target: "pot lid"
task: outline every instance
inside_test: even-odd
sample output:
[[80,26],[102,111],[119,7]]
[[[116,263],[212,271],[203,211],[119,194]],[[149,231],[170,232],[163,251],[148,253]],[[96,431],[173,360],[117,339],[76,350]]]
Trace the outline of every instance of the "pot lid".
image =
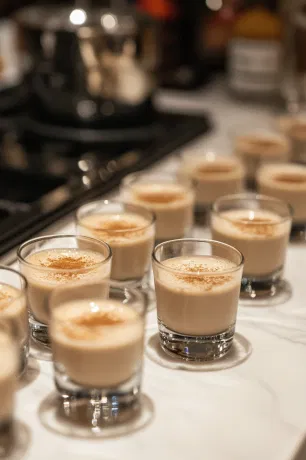
[[17,11],[15,18],[18,23],[29,28],[52,31],[74,31],[82,27],[86,27],[95,30],[109,34],[124,35],[131,35],[136,33],[137,29],[137,24],[134,10],[127,8],[118,11],[110,9],[86,8],[67,7],[59,6],[42,5],[28,7]]

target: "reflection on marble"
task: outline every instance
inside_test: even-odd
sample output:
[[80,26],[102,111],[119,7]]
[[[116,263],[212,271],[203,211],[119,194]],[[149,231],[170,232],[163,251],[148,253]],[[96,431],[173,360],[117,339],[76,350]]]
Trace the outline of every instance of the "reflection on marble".
[[146,339],[146,355],[155,363],[166,368],[180,370],[208,372],[223,370],[237,366],[245,361],[252,354],[252,347],[249,341],[240,334],[236,333],[234,339],[232,347],[228,353],[222,358],[210,362],[196,363],[187,362],[171,356],[165,353],[160,346],[159,335],[156,331]]
[[39,417],[44,427],[55,433],[76,438],[86,438],[90,439],[101,438],[114,438],[126,436],[136,431],[144,429],[151,423],[154,417],[154,405],[151,399],[146,395],[142,395],[140,399],[140,406],[131,412],[130,408],[126,414],[123,408],[122,413],[119,417],[114,407],[111,414],[107,410],[107,414],[103,412],[103,408],[99,409],[99,423],[97,423],[96,413],[92,411],[88,404],[88,400],[84,401],[80,398],[66,400],[59,397],[57,393],[52,393],[43,400],[39,407]]

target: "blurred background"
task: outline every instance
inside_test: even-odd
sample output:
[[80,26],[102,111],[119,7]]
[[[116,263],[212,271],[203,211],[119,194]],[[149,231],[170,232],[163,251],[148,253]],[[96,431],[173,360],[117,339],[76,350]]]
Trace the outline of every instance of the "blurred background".
[[222,103],[226,109],[228,100],[250,108],[257,104],[276,111],[285,110],[294,113],[303,110],[306,97],[306,0],[90,0],[60,1],[0,0],[0,235],[0,246],[2,252],[16,244],[16,238],[26,229],[30,234],[77,207],[80,201],[99,196],[116,185],[126,173],[146,167],[198,136],[207,133],[215,127],[211,114],[217,93],[211,91],[211,108],[203,109],[199,116],[165,110],[165,104],[156,103],[166,94],[174,95],[174,101],[189,97],[201,107],[201,96],[210,93],[210,88],[217,80],[223,95]]
[[[117,0],[112,1],[101,0],[66,2],[55,0],[42,2],[26,0],[1,0],[0,13],[2,20],[0,31],[1,68],[3,76],[13,57],[8,55],[8,49],[15,46],[13,37],[4,36],[8,26],[8,17],[13,17],[10,26],[16,26],[16,11],[29,5],[44,9],[52,8],[53,20],[62,14],[62,8],[76,10],[75,19],[77,25],[82,25],[82,11],[90,16],[90,11],[105,8],[115,11],[123,11],[128,3],[132,4],[136,10],[148,19],[145,33],[147,46],[156,47],[158,61],[155,69],[159,85],[166,87],[187,90],[203,85],[217,73],[222,71],[228,78],[229,89],[238,96],[248,96],[265,92],[265,96],[282,92],[288,97],[289,86],[288,63],[292,72],[302,72],[304,63],[302,45],[305,30],[303,0],[133,0],[129,1]],[[19,24],[17,49],[17,53],[27,52],[27,58],[33,58],[28,39],[22,36],[26,33]],[[244,39],[252,40],[252,58],[248,50],[244,52],[242,48],[250,45],[242,43]],[[38,19],[41,29],[47,28],[47,11],[45,17]],[[248,69],[248,77],[242,75],[251,64],[252,69]],[[256,79],[261,81],[256,90]],[[270,48],[263,53],[262,46]],[[143,29],[144,17],[140,21]],[[154,23],[155,27],[150,24],[150,20]],[[63,23],[62,32],[66,29]]]

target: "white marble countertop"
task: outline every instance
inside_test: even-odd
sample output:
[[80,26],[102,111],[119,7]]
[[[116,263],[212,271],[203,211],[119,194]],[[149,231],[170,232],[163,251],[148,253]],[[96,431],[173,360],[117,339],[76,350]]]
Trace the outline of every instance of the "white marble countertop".
[[[292,298],[286,304],[275,307],[261,308],[239,307],[237,331],[254,350],[246,361],[235,367],[211,372],[203,371],[196,372],[165,368],[145,357],[143,392],[150,398],[154,407],[154,416],[150,424],[140,431],[116,439],[84,440],[63,437],[47,430],[40,422],[38,411],[43,401],[54,390],[51,362],[42,361],[38,362],[39,370],[34,367],[31,372],[33,380],[18,391],[17,398],[16,418],[21,422],[28,435],[23,458],[27,460],[143,460],[169,459],[182,460],[189,458],[197,460],[306,460],[306,245],[290,245],[286,267],[286,278],[293,288]],[[240,106],[229,99],[221,85],[215,84],[200,92],[186,95],[180,100],[175,94],[164,96],[161,102],[174,110],[180,108],[193,113],[210,110],[218,128],[208,137],[203,137],[184,149],[197,149],[216,148],[225,154],[229,152],[228,130],[233,123],[268,119],[268,111],[249,106]],[[73,231],[72,217],[58,223],[55,230],[59,232]],[[172,171],[177,159],[171,158],[156,167]],[[156,311],[148,315],[149,330],[154,330],[156,323]],[[208,233],[203,229],[196,232],[203,237]]]

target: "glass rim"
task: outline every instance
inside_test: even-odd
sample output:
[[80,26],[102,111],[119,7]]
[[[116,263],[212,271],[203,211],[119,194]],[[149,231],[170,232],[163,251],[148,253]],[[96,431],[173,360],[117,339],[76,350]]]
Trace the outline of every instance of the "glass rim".
[[[266,170],[270,170],[273,174],[275,172],[271,170],[276,170],[274,171],[277,172],[277,169],[286,167],[287,168],[293,172],[302,172],[306,173],[306,164],[296,163],[276,162],[278,163],[272,163],[262,164],[258,169],[256,174],[257,178]],[[287,170],[286,172],[282,172],[284,175],[287,174]]]
[[233,124],[228,130],[228,134],[234,138],[252,134],[261,133],[267,136],[275,137],[284,140],[288,140],[286,135],[279,130],[275,124],[275,117],[271,115],[269,118],[263,121],[258,124],[258,120],[253,120],[243,121]]
[[[119,283],[111,280],[104,280],[100,283],[94,283],[100,286],[106,285],[109,286],[109,294],[112,290],[121,291],[125,297],[121,300],[111,299],[108,297],[105,298],[101,297],[101,300],[106,301],[114,301],[119,303],[123,305],[128,298],[127,293],[131,293],[134,297],[133,304],[138,302],[141,306],[141,312],[137,312],[140,318],[144,319],[146,316],[148,306],[145,301],[145,296],[139,289],[127,286],[123,286]],[[62,292],[71,287],[71,285],[64,285],[56,288],[52,291],[50,299],[50,305],[54,300],[58,292]],[[50,317],[52,322],[54,321],[54,313],[61,305],[55,306],[53,304],[51,309],[51,313]],[[124,324],[130,324],[138,321],[139,317],[125,320]],[[67,321],[67,320],[59,319],[55,322],[60,323]],[[95,296],[90,296],[90,295],[86,298],[89,300],[95,298]],[[117,325],[115,324],[113,325],[106,325],[102,327],[113,327]],[[87,300],[82,298],[81,300]]]
[[[216,208],[220,203],[229,201],[234,200],[242,200],[240,201],[249,200],[253,200],[259,202],[268,202],[273,203],[284,206],[288,212],[288,216],[285,217],[279,216],[281,218],[280,221],[274,222],[269,223],[268,225],[278,225],[289,220],[292,220],[293,214],[293,209],[291,205],[277,198],[271,197],[266,195],[255,193],[243,193],[239,194],[235,194],[223,196],[219,198],[212,204],[211,209],[211,213],[216,215],[220,215],[221,211]],[[250,221],[245,223],[247,225],[259,225],[255,222]],[[233,222],[233,219],[226,217],[222,217],[225,221]]]
[[[7,271],[13,274],[18,276],[22,281],[23,282],[23,286],[20,290],[20,295],[19,295],[16,297],[12,298],[12,300],[10,303],[20,299],[26,294],[28,288],[28,284],[27,280],[24,275],[17,270],[7,266],[0,264],[0,271],[2,270]],[[6,284],[12,287],[11,284],[9,284],[5,282],[3,282],[3,284]],[[2,281],[0,279],[0,283],[2,283]],[[1,315],[0,317],[1,319]]]
[[[152,257],[155,264],[160,267],[172,273],[178,273],[184,275],[214,276],[218,276],[222,274],[232,273],[237,271],[243,267],[245,259],[243,254],[236,248],[230,245],[216,240],[208,239],[185,238],[181,239],[170,240],[159,244],[154,248]],[[199,273],[192,272],[179,270],[172,268],[157,260],[156,255],[157,250],[163,246],[172,244],[173,243],[179,242],[203,243],[209,244],[212,246],[217,246],[229,249],[235,253],[241,258],[239,264],[236,264],[235,267],[223,270],[222,271],[213,273],[208,271],[204,271]]]
[[[112,251],[109,245],[105,242],[101,240],[85,236],[79,235],[70,235],[72,234],[65,235],[61,234],[59,235],[48,235],[35,238],[27,241],[20,245],[17,251],[17,257],[19,262],[29,267],[42,271],[61,273],[65,272],[74,273],[80,272],[80,270],[90,271],[109,262],[112,257]],[[108,253],[107,257],[103,260],[88,267],[68,269],[60,269],[40,266],[27,261],[21,254],[21,253],[26,247],[39,242],[43,241],[47,241],[53,239],[62,239],[65,238],[71,238],[83,240],[91,242],[97,243],[107,249]],[[63,249],[67,250],[76,248],[69,248],[48,248],[51,249]]]
[[218,148],[212,149],[192,151],[188,151],[180,153],[180,157],[183,161],[188,158],[188,159],[193,157],[201,159],[209,163],[213,163],[216,161],[220,161],[237,165],[243,166],[241,159],[236,156],[234,156],[229,152],[225,154],[221,152],[226,150]]
[[156,172],[149,173],[143,172],[134,172],[126,175],[122,181],[123,188],[131,188],[135,183],[138,179],[148,179],[153,178],[153,183],[160,184],[170,183],[174,185],[178,186],[186,190],[191,191],[193,190],[192,183],[182,183],[178,181],[176,175],[171,173],[163,172],[162,173]]
[[[75,213],[75,217],[78,225],[90,230],[94,230],[94,228],[87,225],[82,224],[80,219],[79,214],[82,210],[88,206],[92,205],[101,204],[107,205],[116,204],[120,205],[127,206],[134,209],[135,213],[140,210],[145,212],[149,214],[151,219],[149,223],[143,226],[132,229],[109,230],[105,229],[101,229],[101,232],[121,235],[127,233],[134,233],[141,230],[145,230],[150,228],[151,226],[155,224],[156,220],[156,216],[154,212],[144,207],[128,203],[128,202],[116,200],[95,200],[87,203],[79,207]],[[121,214],[121,212],[113,212],[109,214]],[[92,214],[99,214],[99,212],[94,212],[93,210]],[[125,212],[123,210],[122,214]]]

